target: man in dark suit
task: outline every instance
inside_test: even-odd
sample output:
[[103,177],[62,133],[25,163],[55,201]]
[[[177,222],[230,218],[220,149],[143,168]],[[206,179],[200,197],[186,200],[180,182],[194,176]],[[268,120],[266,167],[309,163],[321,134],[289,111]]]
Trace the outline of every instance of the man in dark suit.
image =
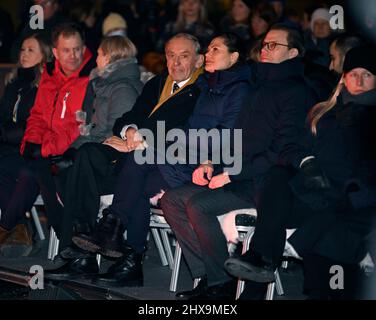
[[[202,164],[193,174],[193,183],[167,191],[162,200],[162,206],[166,219],[173,229],[194,278],[202,278],[199,284],[194,290],[177,293],[177,299],[235,299],[234,283],[223,267],[228,255],[226,240],[216,217],[233,210],[258,206],[258,198],[268,179],[268,172],[271,167],[278,164],[299,168],[299,159],[304,158],[305,152],[298,141],[304,130],[305,118],[308,110],[314,103],[314,93],[305,81],[303,74],[303,64],[300,58],[305,52],[299,32],[284,26],[276,25],[266,36],[261,53],[261,63],[255,64],[253,71],[256,76],[256,86],[249,99],[249,103],[241,110],[236,127],[242,129],[243,146],[242,157],[242,171],[236,176],[224,171],[220,174],[213,175],[215,168],[210,163]],[[274,220],[279,224],[277,216]]]

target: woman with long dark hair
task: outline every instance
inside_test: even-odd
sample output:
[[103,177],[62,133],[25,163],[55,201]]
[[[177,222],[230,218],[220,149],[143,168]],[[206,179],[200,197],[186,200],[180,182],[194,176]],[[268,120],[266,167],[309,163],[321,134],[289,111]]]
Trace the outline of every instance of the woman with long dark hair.
[[[44,63],[50,60],[51,56],[51,47],[48,41],[40,34],[36,33],[23,40],[19,56],[18,68],[11,73],[10,80],[5,89],[5,91],[0,103],[0,207],[1,211],[0,230],[0,244],[4,244],[8,240],[14,243],[22,243],[31,244],[31,238],[27,235],[25,226],[23,224],[17,225],[18,222],[30,208],[19,208],[17,199],[13,198],[18,195],[16,191],[16,178],[25,164],[23,157],[19,153],[20,144],[23,136],[30,110],[33,106],[41,75]],[[35,181],[25,173],[24,180],[25,184],[29,185],[30,194],[38,194],[38,187]]]

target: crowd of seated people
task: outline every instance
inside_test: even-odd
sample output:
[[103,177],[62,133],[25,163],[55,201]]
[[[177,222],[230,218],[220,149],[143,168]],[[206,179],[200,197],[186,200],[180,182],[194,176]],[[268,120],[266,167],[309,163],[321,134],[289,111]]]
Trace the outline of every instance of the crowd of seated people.
[[[143,84],[139,62],[138,39],[131,41],[136,32],[133,19],[125,22],[123,6],[109,6],[96,21],[105,23],[97,31],[105,35],[87,43],[83,29],[95,28],[93,10],[84,6],[75,16],[79,23],[65,22],[56,0],[50,1],[48,23],[56,25],[52,32],[34,33],[25,26],[19,57],[19,66],[11,75],[0,103],[0,246],[20,243],[31,245],[32,241],[23,224],[24,213],[30,210],[38,195],[42,196],[48,223],[56,232],[60,245],[54,268],[45,272],[46,278],[57,280],[85,276],[98,285],[109,287],[143,286],[143,261],[148,248],[147,241],[150,219],[150,198],[162,190],[161,208],[179,243],[193,279],[201,279],[196,289],[177,293],[176,299],[199,300],[234,300],[237,278],[247,281],[240,299],[264,299],[268,283],[275,281],[275,271],[280,265],[285,253],[302,261],[304,272],[304,292],[312,299],[332,299],[334,294],[328,284],[330,265],[344,265],[347,274],[355,277],[364,261],[375,262],[376,160],[372,146],[376,83],[375,46],[359,35],[347,33],[333,35],[330,29],[328,8],[318,8],[312,12],[310,30],[304,32],[284,15],[284,1],[232,1],[228,17],[219,26],[224,32],[215,33],[217,26],[207,21],[205,0],[181,0],[175,17],[165,24],[154,49],[165,54],[158,61],[166,60],[166,69]],[[226,240],[217,217],[234,209],[255,208],[258,212],[250,250],[241,256],[229,256]],[[105,273],[99,273],[96,257],[98,253],[115,261]],[[101,195],[114,194],[113,203],[98,217]],[[242,167],[237,172],[228,168],[226,148]],[[194,138],[189,134],[195,130],[218,133],[218,138],[211,136]],[[165,137],[167,132],[182,132],[187,139],[183,142]],[[286,242],[286,229],[296,230]],[[358,297],[350,289],[343,298]],[[160,149],[160,141],[167,142],[167,148]]]

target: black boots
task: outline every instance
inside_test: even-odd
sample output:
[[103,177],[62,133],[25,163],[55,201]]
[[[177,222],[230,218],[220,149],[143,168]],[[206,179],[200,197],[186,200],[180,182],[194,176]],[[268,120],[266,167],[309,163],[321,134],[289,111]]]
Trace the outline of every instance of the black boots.
[[105,256],[113,258],[120,258],[123,254],[124,239],[123,236],[125,229],[119,217],[113,214],[112,214],[107,210],[103,210],[103,217],[98,223],[94,231],[91,235],[84,232],[82,233],[75,233],[72,238],[72,241],[80,248],[87,251],[94,253],[99,253]]
[[120,258],[118,258],[114,265],[111,266],[106,273],[97,275],[93,278],[92,282],[98,285],[107,286],[125,286],[129,287],[134,286],[143,286],[143,275],[142,264],[143,254],[135,252],[132,248],[127,246],[123,246],[123,256]]
[[179,300],[235,300],[237,284],[237,282],[235,279],[215,285],[208,286],[207,279],[205,276],[193,290],[180,292],[176,294],[176,299]]
[[56,257],[54,262],[61,267],[51,270],[46,270],[44,274],[46,279],[53,280],[63,280],[72,279],[80,277],[86,277],[94,275],[99,273],[99,269],[95,254],[89,253],[85,253],[78,249],[72,246],[66,248]]
[[232,257],[226,260],[224,265],[227,272],[233,276],[243,279],[263,283],[273,282],[275,279],[275,271],[277,267],[270,262],[267,262],[265,258],[260,254],[249,249],[246,253],[239,257]]
[[175,296],[177,300],[193,300],[205,293],[205,291],[207,288],[207,278],[205,277],[203,277],[195,288],[191,290],[179,292]]

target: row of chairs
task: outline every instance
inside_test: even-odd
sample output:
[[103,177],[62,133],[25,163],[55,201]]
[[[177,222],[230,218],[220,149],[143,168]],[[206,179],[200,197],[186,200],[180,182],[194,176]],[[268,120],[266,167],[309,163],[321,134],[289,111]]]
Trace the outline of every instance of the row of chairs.
[[[247,214],[251,216],[256,216],[256,210],[252,208],[247,209],[242,209],[229,212],[224,215],[219,217],[219,221],[223,230],[226,231],[224,224],[229,223],[229,220],[233,222],[238,235],[237,240],[242,243],[242,253],[248,251],[254,231],[254,226],[235,225],[235,217],[239,214]],[[169,290],[176,293],[182,254],[181,248],[178,241],[174,241],[175,245],[175,251],[172,266],[172,272]],[[173,233],[170,227],[163,217],[163,213],[161,209],[151,208],[151,222],[150,227],[153,229],[158,228],[162,234],[173,234]],[[278,295],[283,295],[284,291],[278,270],[276,270],[275,275],[276,282],[269,283],[265,299],[268,300],[273,300],[275,289]],[[238,282],[236,295],[236,299],[238,299],[244,289],[245,282],[239,278]],[[170,242],[168,239],[163,241],[166,253],[166,256],[171,256],[172,252]],[[195,279],[193,286],[194,287],[198,284],[199,279]],[[232,242],[229,242],[229,251],[231,251]],[[227,239],[233,236],[225,233]]]
[[[169,290],[176,293],[182,255],[181,247],[175,238],[173,232],[163,216],[163,210],[151,207],[150,230],[158,251],[163,266],[167,266],[172,270]],[[246,252],[249,248],[250,243],[254,232],[254,226],[235,225],[235,217],[239,214],[247,214],[256,218],[257,214],[254,208],[247,209],[235,210],[219,217],[219,221],[227,239],[229,240],[229,251],[231,251],[235,241],[234,236],[229,230],[236,234],[237,241],[242,242],[242,253]],[[276,270],[275,275],[276,281],[269,284],[265,300],[273,300],[275,289],[278,295],[283,295],[284,292],[278,270]],[[44,240],[45,236],[39,219],[36,207],[44,205],[41,196],[38,196],[31,211],[31,216],[34,222],[40,239]],[[48,250],[47,258],[51,260],[58,254],[59,246],[59,241],[53,228],[51,226],[50,230]],[[112,203],[113,195],[106,195],[101,197],[101,205],[100,212]],[[239,278],[236,295],[238,299],[244,289],[244,281]],[[193,284],[193,288],[199,283],[197,278]],[[100,264],[100,254],[97,259]],[[173,252],[173,246],[175,246],[175,250]]]

